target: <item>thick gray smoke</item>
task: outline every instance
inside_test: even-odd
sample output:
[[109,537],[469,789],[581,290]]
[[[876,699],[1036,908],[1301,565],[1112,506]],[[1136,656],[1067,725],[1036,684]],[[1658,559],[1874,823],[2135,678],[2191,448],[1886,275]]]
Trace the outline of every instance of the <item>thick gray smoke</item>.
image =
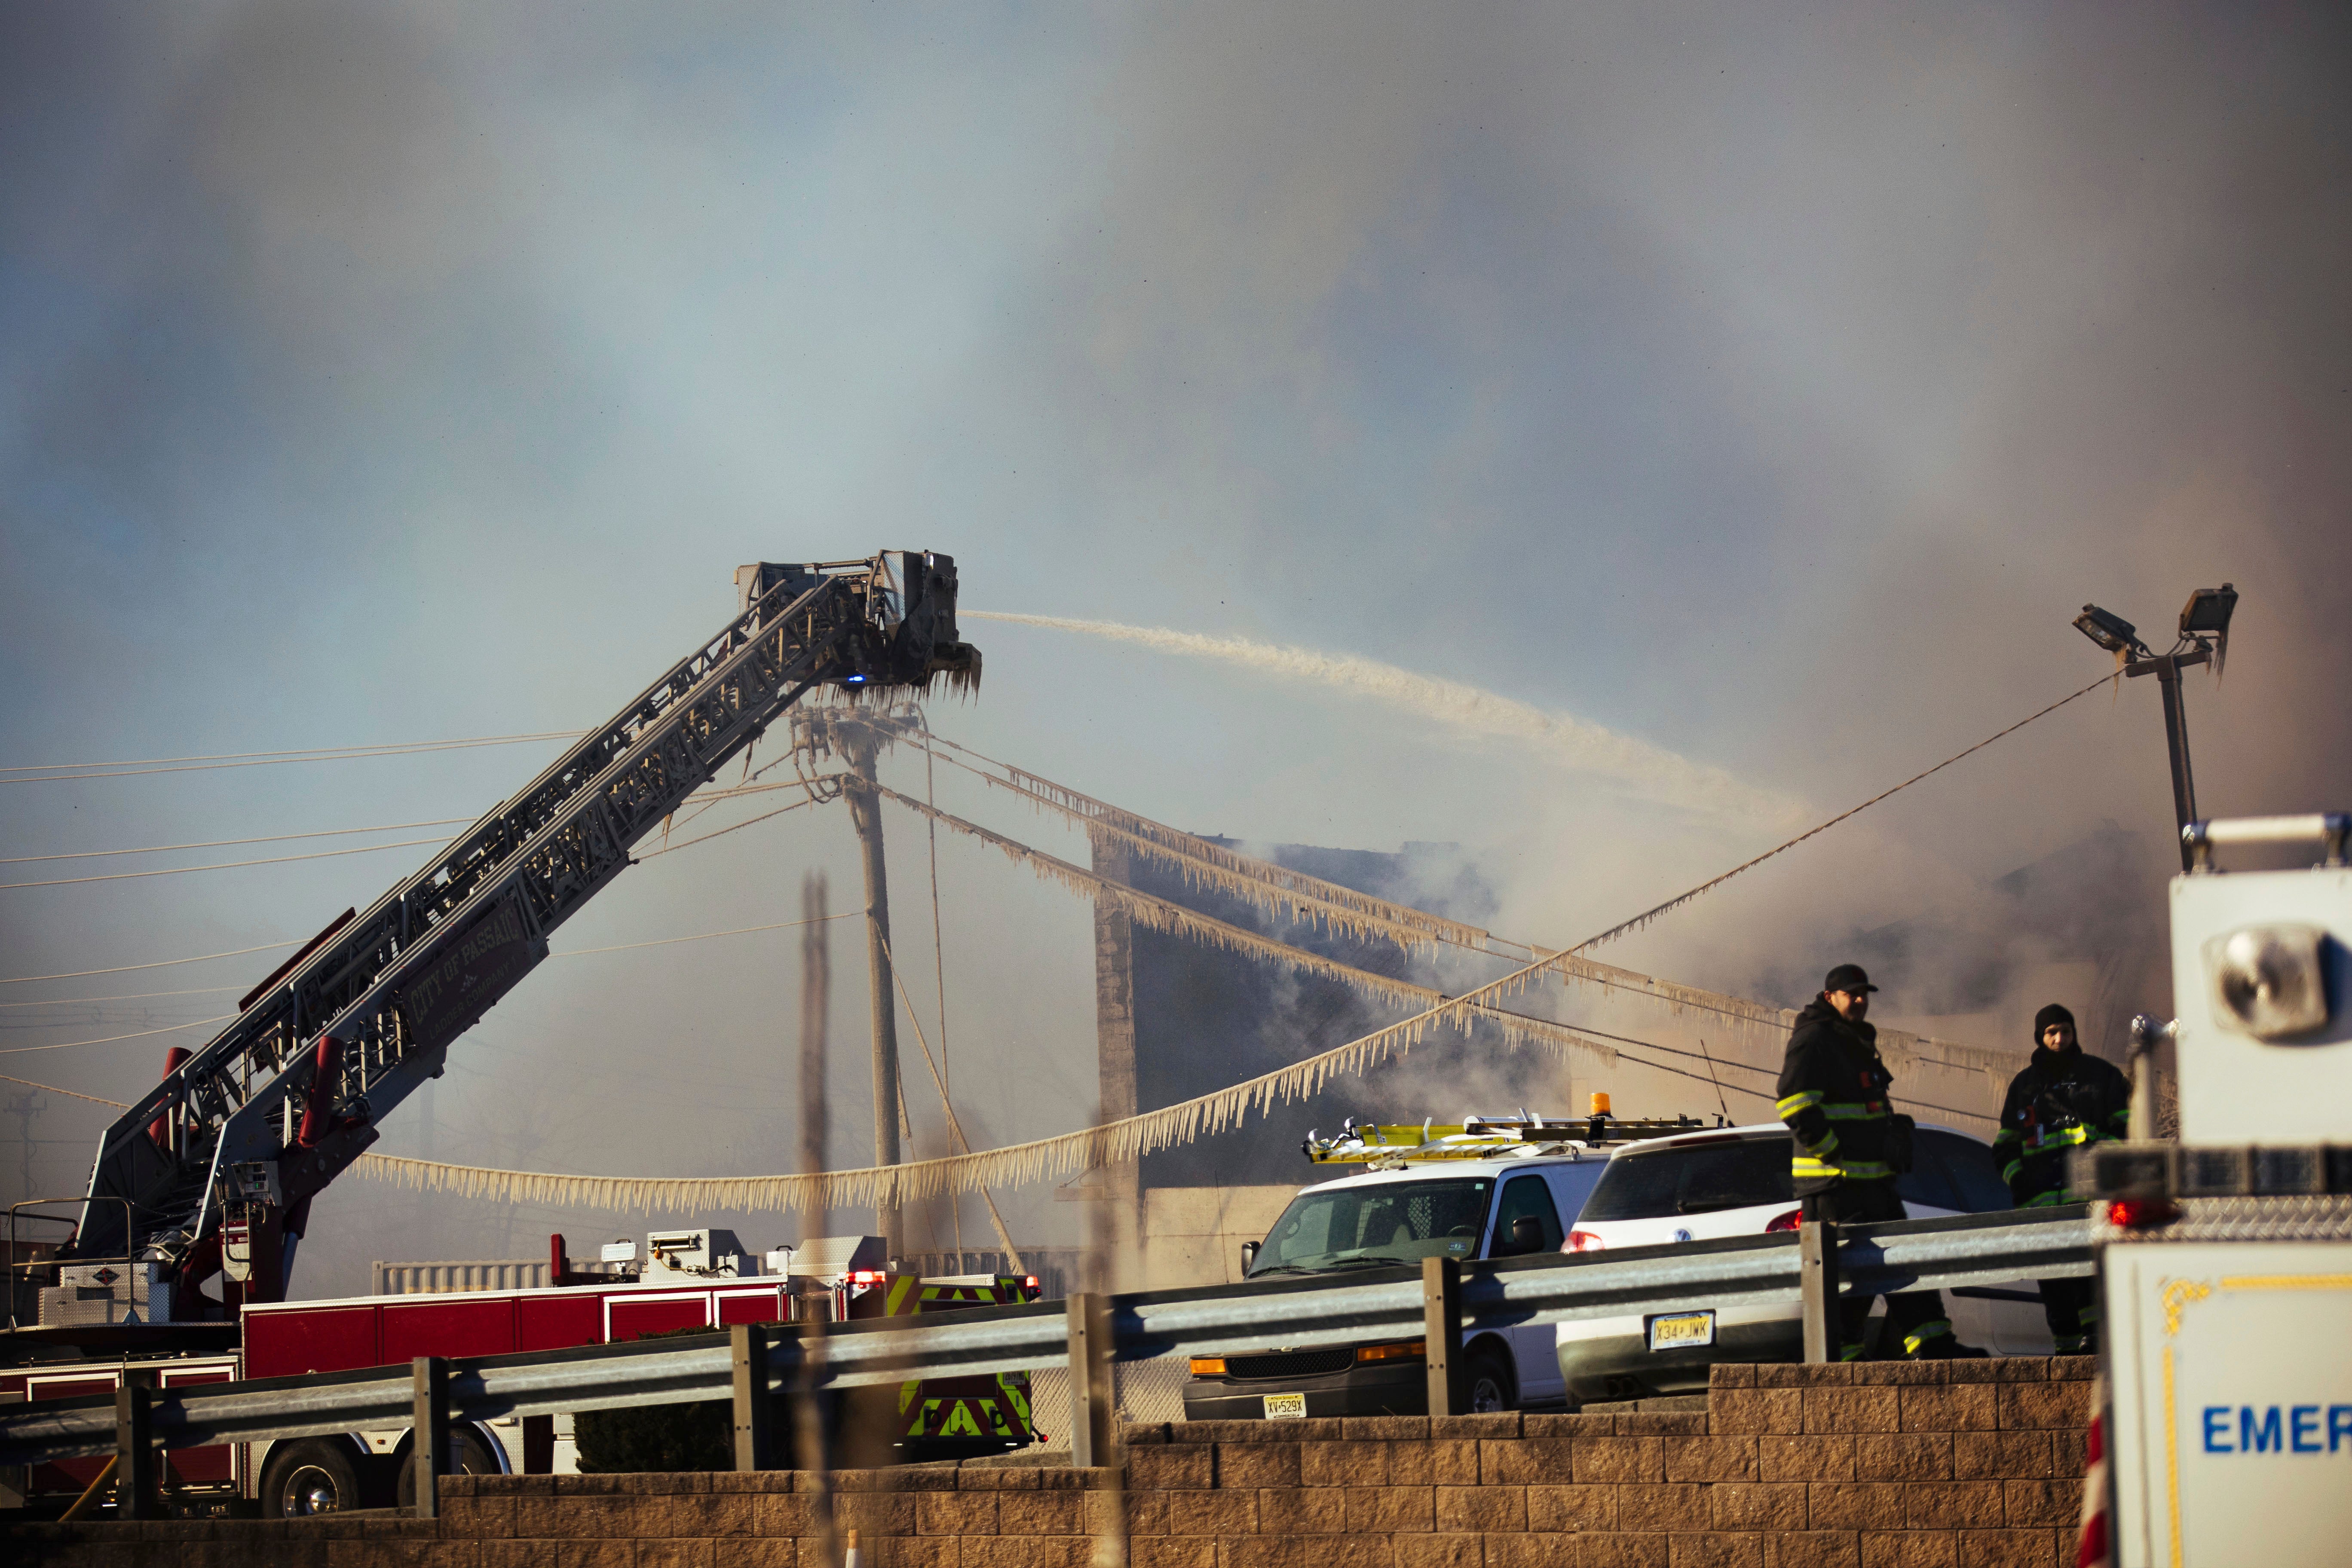
[[[454,5],[248,5],[0,10],[0,762],[30,763],[539,731],[595,722],[718,625],[735,563],[929,546],[956,553],[969,601],[1365,659],[1562,714],[1827,816],[2083,684],[2103,658],[2066,624],[2092,598],[2162,636],[2189,589],[2231,580],[2242,595],[2226,682],[2189,691],[2202,805],[2222,815],[2346,805],[2352,464],[2352,45],[2341,7],[1141,5],[1086,14],[574,7],[555,17]],[[942,731],[1160,819],[1255,841],[1363,847],[1459,840],[1498,894],[1495,930],[1573,942],[1763,849],[1782,835],[1528,762],[1528,748],[1133,647],[976,622],[989,683]],[[2147,943],[2100,922],[2165,875],[2170,817],[2155,695],[2143,680],[2074,707],[1624,944],[1623,963],[1717,987],[1801,1002],[1831,962],[1868,953],[1893,1012],[2006,1028],[2040,987],[2143,1000],[2153,983],[2080,954]],[[790,1168],[796,998],[789,948],[709,942],[554,965],[496,1010],[437,1085],[429,1136],[439,1158],[653,1174]],[[977,1142],[1065,1131],[1093,1110],[1091,945],[1085,907],[960,843],[940,850],[958,1110]],[[467,816],[514,792],[537,764],[516,752],[0,789],[0,838],[23,856]],[[79,971],[301,937],[411,864],[403,853],[0,895],[6,976]],[[568,938],[604,946],[788,920],[805,870],[857,897],[845,822],[814,809],[635,870]],[[322,1206],[316,1289],[359,1289],[367,1255],[531,1254],[556,1216],[446,1214],[338,1190]],[[11,1191],[78,1185],[96,1108],[0,1100]],[[0,1013],[6,1044],[43,1045],[210,1016],[203,994],[77,1009]],[[37,1079],[120,1100],[152,1079],[163,1037],[45,1055]],[[928,844],[892,819],[900,952],[928,970]],[[863,1083],[863,982],[835,956],[833,1085]],[[1038,1198],[1009,1215],[1017,1230],[1066,1234],[1072,1211]],[[267,970],[226,964],[174,984],[237,992]],[[941,805],[976,817],[1002,805],[943,775]],[[415,1105],[386,1127],[387,1152],[420,1151]],[[835,1131],[872,1124],[846,1089]]]

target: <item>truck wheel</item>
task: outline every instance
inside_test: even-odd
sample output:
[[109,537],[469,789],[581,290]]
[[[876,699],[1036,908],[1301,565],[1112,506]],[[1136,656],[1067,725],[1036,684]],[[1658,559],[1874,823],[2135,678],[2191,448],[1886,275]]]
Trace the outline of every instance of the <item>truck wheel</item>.
[[308,1439],[274,1447],[265,1466],[259,1496],[265,1518],[299,1518],[331,1513],[361,1506],[360,1483],[354,1460],[347,1446],[329,1439]]
[[[462,1473],[468,1475],[500,1474],[501,1467],[481,1435],[471,1426],[462,1429]],[[413,1509],[416,1500],[416,1485],[414,1447],[411,1444],[400,1456],[396,1497],[397,1506]]]
[[1483,1350],[1473,1353],[1466,1359],[1462,1387],[1469,1412],[1479,1414],[1507,1412],[1517,1407],[1516,1380],[1507,1359],[1492,1350]]

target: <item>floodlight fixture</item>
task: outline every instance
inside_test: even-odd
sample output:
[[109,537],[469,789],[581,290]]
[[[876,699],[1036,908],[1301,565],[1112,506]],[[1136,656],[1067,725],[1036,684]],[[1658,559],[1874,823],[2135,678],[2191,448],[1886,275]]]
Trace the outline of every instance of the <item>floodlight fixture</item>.
[[2238,595],[2232,584],[2226,583],[2219,589],[2200,588],[2191,595],[2179,616],[2179,633],[2185,637],[2194,634],[2211,634],[2226,637]]
[[2105,650],[2121,656],[2128,653],[2139,646],[2134,625],[2094,605],[2085,604],[2082,614],[2072,623],[2087,637]]

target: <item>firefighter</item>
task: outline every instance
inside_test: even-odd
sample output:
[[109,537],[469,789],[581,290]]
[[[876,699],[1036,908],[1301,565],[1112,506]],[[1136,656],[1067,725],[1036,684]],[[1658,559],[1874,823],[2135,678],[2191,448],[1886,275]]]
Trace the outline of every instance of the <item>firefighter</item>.
[[[2080,1050],[2073,1014],[2060,1004],[2042,1007],[2034,1019],[2035,1049],[2027,1067],[2011,1081],[1994,1142],[2014,1203],[2021,1208],[2068,1203],[2067,1163],[2073,1150],[2126,1136],[2130,1097],[2129,1082],[2116,1066]],[[2098,1310],[2095,1280],[2085,1278],[2040,1281],[2046,1318],[2059,1354],[2091,1354],[2096,1352]]]
[[[1777,1089],[1777,1112],[1794,1133],[1791,1174],[1804,1220],[1856,1223],[1903,1219],[1905,1213],[1895,1178],[1908,1166],[1909,1119],[1893,1114],[1889,1099],[1892,1078],[1875,1048],[1875,1029],[1865,1021],[1873,986],[1862,966],[1847,963],[1829,971],[1822,993],[1798,1016]],[[1887,1296],[1888,1326],[1901,1335],[1904,1355],[1919,1360],[1984,1356],[1986,1352],[1958,1342],[1937,1291],[1913,1291]],[[1862,1359],[1872,1297],[1840,1300],[1840,1360]]]

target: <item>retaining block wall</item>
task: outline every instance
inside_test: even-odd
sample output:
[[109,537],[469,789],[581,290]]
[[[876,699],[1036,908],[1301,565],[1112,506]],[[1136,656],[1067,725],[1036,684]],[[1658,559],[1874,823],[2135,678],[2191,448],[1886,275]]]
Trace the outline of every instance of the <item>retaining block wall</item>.
[[[1124,1473],[984,1463],[835,1476],[836,1519],[860,1530],[865,1568],[1090,1568],[1097,1532],[1125,1509],[1133,1568],[2072,1568],[2094,1360],[2064,1358],[1843,1367],[1718,1366],[1706,1413],[1386,1418],[1130,1426]],[[16,1561],[147,1565],[533,1568],[823,1568],[812,1529],[814,1488],[805,1474],[455,1478],[444,1482],[439,1521],[367,1518],[306,1521],[16,1526],[5,1538]]]

